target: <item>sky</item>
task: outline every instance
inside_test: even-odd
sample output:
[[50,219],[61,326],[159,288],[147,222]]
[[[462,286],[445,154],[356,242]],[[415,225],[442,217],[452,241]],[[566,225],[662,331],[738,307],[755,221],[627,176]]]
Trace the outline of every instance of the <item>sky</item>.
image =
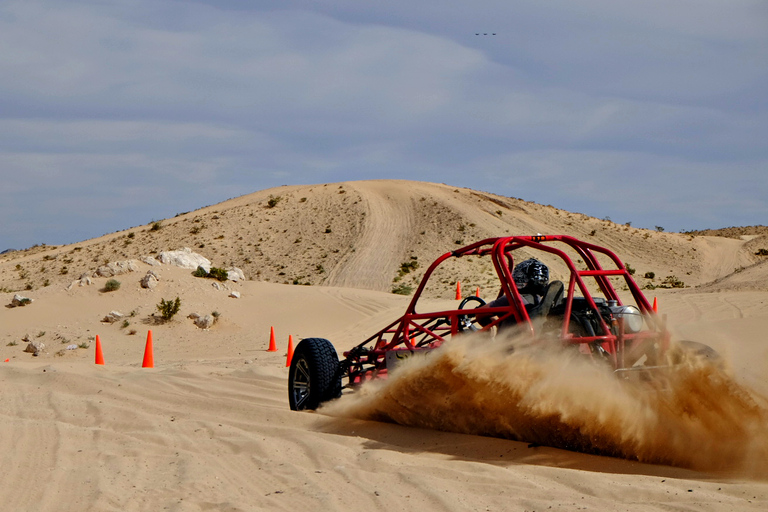
[[273,187],[384,178],[421,180],[491,192],[645,228],[673,231],[768,224],[768,3],[764,0],[472,0],[305,1],[215,0],[2,0],[0,12],[0,249],[75,243]]

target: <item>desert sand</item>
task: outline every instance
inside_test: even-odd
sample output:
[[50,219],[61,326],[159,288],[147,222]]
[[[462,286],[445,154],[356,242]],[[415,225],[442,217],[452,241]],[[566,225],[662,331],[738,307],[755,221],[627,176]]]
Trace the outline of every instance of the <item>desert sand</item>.
[[[0,459],[4,473],[0,496],[3,510],[30,511],[370,510],[701,510],[768,510],[768,262],[757,253],[768,246],[768,236],[760,228],[703,234],[647,230],[494,194],[430,183],[382,180],[280,188],[263,191],[167,219],[66,246],[40,246],[0,256],[0,300],[8,306],[16,293],[34,300],[24,307],[0,307]],[[597,432],[596,443],[628,439],[625,451],[611,457],[556,448],[540,443],[462,433],[461,426],[478,420],[478,409],[457,402],[449,411],[429,407],[439,389],[424,392],[424,415],[395,423],[365,419],[418,388],[412,384],[427,371],[439,377],[439,368],[407,368],[395,390],[363,389],[313,413],[288,410],[286,354],[288,338],[328,337],[340,352],[362,341],[401,314],[410,298],[391,292],[397,284],[415,284],[426,266],[441,253],[485,237],[534,233],[574,235],[610,247],[636,270],[636,278],[658,302],[675,337],[708,343],[725,357],[725,374],[699,381],[706,387],[680,387],[676,400],[663,406],[614,390],[609,381],[585,379],[578,371],[536,388],[547,414],[568,414],[582,428],[611,428]],[[152,267],[140,259],[186,246],[209,259],[215,267],[243,269],[246,281],[216,283],[171,265]],[[135,259],[138,270],[113,277],[122,283],[118,291],[103,291],[107,278],[92,276],[99,265]],[[157,303],[180,296],[182,309],[169,323],[158,322]],[[458,350],[445,357],[483,373],[484,355]],[[494,282],[483,269],[463,277],[466,290],[485,289]],[[196,327],[188,315],[217,312],[218,320],[209,330]],[[161,276],[156,289],[143,289],[138,282],[150,268]],[[154,368],[142,368],[148,332],[152,332]],[[664,429],[643,429],[649,415],[663,410]],[[508,418],[488,414],[483,420],[501,433]],[[36,356],[25,351],[25,338],[46,345]],[[103,349],[105,365],[94,365],[96,335]],[[275,330],[278,352],[267,352],[271,327]],[[682,288],[660,288],[667,276],[674,276]],[[113,310],[127,315],[112,324],[102,321]],[[414,271],[401,276],[401,263],[419,261]],[[455,292],[451,282],[434,297],[447,298]],[[91,274],[92,285],[79,285],[82,274]],[[689,421],[704,408],[707,421]]]

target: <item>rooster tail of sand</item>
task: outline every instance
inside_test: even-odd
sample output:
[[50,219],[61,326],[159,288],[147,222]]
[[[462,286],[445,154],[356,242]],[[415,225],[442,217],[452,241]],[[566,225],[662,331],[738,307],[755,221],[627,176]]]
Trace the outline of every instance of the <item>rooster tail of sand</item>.
[[572,350],[554,350],[537,347],[521,347],[512,340],[504,342],[466,336],[445,345],[425,358],[412,358],[388,379],[367,383],[357,391],[322,408],[324,414],[396,423],[404,425],[462,433],[500,437],[590,453],[614,456],[643,462],[673,465],[692,469],[736,471],[753,475],[766,474],[768,454],[768,400],[735,381],[724,371],[709,361],[688,357],[672,371],[654,374],[641,382],[618,379],[609,368],[599,365]]

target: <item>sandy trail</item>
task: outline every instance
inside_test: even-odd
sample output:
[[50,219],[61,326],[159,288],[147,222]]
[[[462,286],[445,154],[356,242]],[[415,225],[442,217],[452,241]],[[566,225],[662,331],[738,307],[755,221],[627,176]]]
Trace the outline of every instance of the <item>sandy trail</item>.
[[366,206],[362,232],[359,241],[340,263],[330,271],[325,285],[338,287],[353,286],[359,288],[386,291],[391,289],[392,279],[407,250],[409,237],[412,230],[413,216],[410,194],[403,196],[401,187],[394,187],[386,181],[377,182],[373,181],[360,185],[353,183],[348,184],[349,188],[357,191],[365,198]]

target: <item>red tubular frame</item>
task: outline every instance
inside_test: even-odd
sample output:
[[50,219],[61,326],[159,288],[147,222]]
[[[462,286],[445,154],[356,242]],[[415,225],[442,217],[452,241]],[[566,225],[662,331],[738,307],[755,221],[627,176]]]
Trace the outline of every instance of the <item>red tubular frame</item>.
[[[490,256],[500,281],[501,292],[509,298],[509,306],[484,309],[485,313],[496,314],[498,318],[481,330],[486,331],[513,316],[518,325],[527,325],[527,330],[534,340],[537,334],[512,277],[513,250],[525,247],[558,256],[566,265],[570,273],[568,292],[565,298],[565,314],[560,336],[564,344],[599,344],[611,358],[615,369],[625,369],[626,342],[631,342],[630,350],[639,344],[658,340],[663,351],[668,346],[669,335],[640,289],[616,254],[605,248],[565,235],[533,236],[514,236],[486,239],[444,254],[435,260],[426,271],[403,316],[349,351],[345,352],[342,367],[351,385],[386,374],[386,354],[393,351],[414,352],[435,348],[459,333],[459,317],[467,314],[467,310],[457,309],[426,313],[416,313],[416,306],[434,270],[448,259],[473,255]],[[570,326],[574,295],[577,288],[595,312],[598,308],[584,281],[585,276],[594,278],[606,300],[622,305],[621,300],[608,277],[623,277],[637,306],[651,328],[637,333],[624,333],[623,322],[618,322],[618,335],[612,333],[611,328],[601,315],[597,315],[602,333],[594,336],[576,336],[570,332]],[[561,249],[547,245],[554,242],[563,243],[575,251],[586,265],[586,270],[578,270],[570,257]],[[597,258],[601,253],[615,264],[615,269],[603,269]]]

